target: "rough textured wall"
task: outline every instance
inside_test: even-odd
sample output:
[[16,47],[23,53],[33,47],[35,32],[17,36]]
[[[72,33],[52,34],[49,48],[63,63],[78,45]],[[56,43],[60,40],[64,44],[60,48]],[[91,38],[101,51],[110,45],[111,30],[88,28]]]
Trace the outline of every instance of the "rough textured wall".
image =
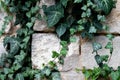
[[[77,37],[77,41],[75,43],[71,43],[69,46],[68,54],[66,58],[65,59],[65,63],[62,67],[62,65],[58,65],[59,69],[61,72],[62,80],[84,80],[84,77],[82,73],[83,72],[77,73],[75,70],[75,68],[79,68],[82,69],[83,67],[84,66],[89,69],[93,68],[93,67],[97,66],[97,62],[96,64],[94,57],[96,55],[92,54],[92,46],[91,41],[81,39],[80,36],[76,35],[75,36]],[[47,28],[47,23],[46,25],[45,21],[36,21],[35,25],[34,26],[34,30],[36,31],[45,32],[43,33],[37,33],[33,34],[32,39],[33,39],[32,44],[32,59],[33,67],[37,67],[38,69],[42,68],[42,63],[45,63],[52,59],[50,56],[53,54],[51,54],[52,52],[50,51],[59,51],[60,49],[59,39],[57,38],[56,34],[52,33],[54,30],[55,29],[51,29]],[[112,10],[111,14],[108,16],[107,17],[107,22],[106,22],[110,27],[110,33],[117,34],[119,34],[120,32],[120,0],[118,0],[116,8]],[[113,39],[113,43],[114,49],[113,54],[109,63],[107,63],[115,69],[119,66],[120,66],[120,55],[119,51],[120,45],[120,38],[119,36],[115,36],[114,41]],[[108,41],[108,40],[103,34],[102,36],[100,32],[98,37],[97,35],[95,38],[95,40],[99,42],[103,45],[102,47],[104,48]],[[42,3],[39,5],[43,4],[52,5],[54,4],[54,0],[42,0]],[[103,49],[101,51],[100,49],[98,53],[101,55],[108,54],[109,54],[109,50]],[[40,9],[40,13],[43,13],[42,9],[41,11]]]
[[[59,69],[61,73],[62,80],[84,80],[84,74],[83,76],[82,72],[78,73],[74,70],[77,68],[78,68],[82,69],[84,65],[87,69],[92,68],[96,66],[98,66],[97,65],[94,59],[94,54],[92,54],[92,48],[91,41],[80,39],[82,38],[78,35],[75,35],[75,36],[77,39],[77,41],[68,45],[69,48],[67,56],[64,60],[65,60],[65,64],[63,65],[58,65]],[[61,46],[60,45],[60,41],[56,34],[52,33],[54,32],[54,28],[51,29],[47,28],[47,25],[45,21],[44,20],[42,21],[36,21],[36,22],[33,29],[38,32],[32,35],[32,62],[33,68],[38,68],[38,69],[42,68],[42,64],[45,63],[46,63],[50,60],[52,60],[51,55],[52,57],[52,51],[60,51]],[[119,34],[120,34],[120,0],[118,0],[116,8],[112,10],[111,14],[107,17],[107,22],[106,22],[110,27],[110,33]],[[113,54],[109,63],[108,64],[116,69],[118,65],[119,67],[120,65],[120,55],[119,51],[120,45],[120,36],[118,35],[114,37],[113,43],[114,49]],[[99,32],[99,36],[96,36],[95,40],[99,42],[103,45],[103,48],[107,44],[108,40],[105,36],[100,33]],[[42,4],[46,4],[49,6],[54,4],[54,0],[41,0],[40,7]],[[3,46],[3,40],[4,36],[0,38],[0,55],[5,52],[5,50]],[[103,55],[104,54],[109,54],[109,50],[104,49],[100,50],[99,49],[99,54]],[[4,21],[3,16],[4,18],[3,13],[0,13],[0,24]],[[40,10],[40,14],[41,13],[44,15],[42,10]],[[0,25],[0,31],[2,29],[2,25]],[[10,26],[8,26],[8,32]]]

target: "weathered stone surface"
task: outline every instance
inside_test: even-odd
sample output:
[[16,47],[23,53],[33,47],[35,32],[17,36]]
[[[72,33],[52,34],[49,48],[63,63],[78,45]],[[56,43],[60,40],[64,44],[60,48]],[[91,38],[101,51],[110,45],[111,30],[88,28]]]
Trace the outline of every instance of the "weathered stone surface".
[[[84,39],[81,43],[81,57],[80,55],[81,68],[84,66],[85,67],[88,69],[91,69],[97,66],[97,64],[94,58],[95,54],[92,54],[93,50],[92,46],[92,42],[90,41],[84,41]],[[109,54],[109,50],[104,49],[105,45],[107,44],[108,40],[105,36],[97,36],[99,37],[95,37],[95,41],[96,41],[102,44],[103,49],[102,49],[97,52],[101,55],[104,55],[105,53],[105,55],[108,54]]]
[[113,46],[114,48],[113,53],[111,59],[109,63],[109,65],[115,69],[117,69],[118,66],[120,66],[120,37],[118,36],[119,37],[115,37],[113,41]]
[[[40,31],[49,32],[54,31],[54,28],[49,28],[48,29],[47,24],[45,20],[41,20],[40,22],[40,20],[36,20],[35,24],[33,28],[35,31]],[[55,0],[41,0],[40,5],[41,8],[43,4],[44,5],[48,5],[46,6],[54,5],[55,4]],[[43,17],[44,15],[44,13],[42,9],[40,9],[40,15],[41,13]]]
[[[60,42],[60,41],[55,34],[47,33],[49,34],[45,33],[40,33],[42,34],[33,34],[32,47],[32,59],[33,67],[35,67],[39,69],[40,68],[41,68],[43,63],[47,63],[48,61],[52,60],[51,55],[52,57],[52,51],[56,51],[59,52],[61,47]],[[57,65],[59,66],[59,70],[61,71],[65,71],[72,70],[79,67],[80,66],[79,63],[80,63],[79,60],[79,41],[80,43],[79,39],[80,41],[79,37],[76,36],[77,41],[75,43],[71,43],[69,46],[69,50],[67,55],[65,59],[65,65],[61,66],[63,65]]]
[[32,41],[32,59],[33,69],[35,67],[39,69],[42,68],[42,64],[45,63],[45,64],[49,62],[51,59],[52,61],[52,51],[59,51],[60,49],[60,43],[59,45],[60,41],[57,37],[56,35],[50,33],[46,34],[47,33],[42,33],[40,34],[33,34]]
[[76,71],[70,71],[66,72],[61,72],[61,76],[62,80],[84,80],[84,74],[83,76],[82,72],[77,73]]
[[4,37],[3,35],[1,38],[0,36],[0,56],[4,53],[6,53],[6,51],[3,45],[3,41]]
[[[92,50],[93,51],[91,42],[87,42],[89,41],[85,42],[82,42],[81,49],[81,54],[80,58],[81,66],[83,67],[84,66],[88,69],[92,69],[93,67],[97,67],[97,64],[94,58],[95,54],[92,54]],[[115,70],[119,65],[120,67],[120,57],[119,59],[120,55],[119,51],[120,51],[119,49],[120,45],[120,37],[115,37],[113,40],[113,44],[114,50],[111,58],[108,64],[110,66],[114,68]],[[98,36],[95,38],[95,42],[96,41],[102,44],[103,48],[104,49],[102,49],[97,52],[101,55],[107,55],[105,54],[110,55],[109,50],[104,48],[105,46],[109,40],[104,36]]]
[[73,42],[68,45],[68,52],[66,58],[64,60],[64,65],[59,65],[59,70],[64,72],[68,71],[75,70],[75,69],[80,67],[80,45],[79,47],[80,43],[80,38],[78,36],[74,36],[76,37],[76,42]]
[[[53,50],[59,52],[61,47],[60,42],[60,41],[55,34],[47,33],[41,33],[39,34],[33,34],[32,47],[32,62],[33,68],[38,68],[38,69],[42,68],[42,64],[45,63],[45,65],[48,61],[52,60],[51,55],[52,57],[52,52]],[[82,79],[83,77],[82,73],[78,74],[75,70],[76,68],[80,68],[80,48],[79,46],[80,42],[80,38],[78,36],[74,36],[76,37],[76,42],[74,42],[70,44],[69,43],[68,50],[69,48],[68,53],[65,59],[64,60],[64,65],[58,65],[59,71],[61,72],[62,80],[84,80]]]
[[[0,12],[0,32],[2,29],[3,31],[2,26],[4,23],[4,17],[8,15],[7,14],[3,12]],[[11,27],[11,23],[10,23],[6,26],[5,31],[5,33],[8,33]]]
[[107,22],[106,22],[110,27],[110,32],[113,33],[120,33],[120,25],[119,27],[120,23],[120,0],[117,0],[116,8],[112,10],[111,14],[107,17]]

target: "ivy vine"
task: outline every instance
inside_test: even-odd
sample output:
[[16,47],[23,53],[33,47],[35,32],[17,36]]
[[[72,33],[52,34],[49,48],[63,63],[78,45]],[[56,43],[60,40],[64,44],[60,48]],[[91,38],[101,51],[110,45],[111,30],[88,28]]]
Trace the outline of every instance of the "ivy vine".
[[[40,7],[36,4],[40,2],[39,0],[28,0],[24,1],[18,0],[3,0],[5,1],[0,0],[0,5],[2,8],[0,9],[4,9],[4,11],[8,13],[8,18],[9,16],[11,17],[15,16],[16,19],[15,20],[14,26],[18,25],[18,23],[21,27],[18,31],[17,29],[16,35],[10,36],[6,36],[4,39],[4,47],[6,48],[7,52],[7,54],[3,54],[0,59],[0,80],[34,80],[60,80],[60,74],[54,61],[50,61],[48,65],[45,65],[43,69],[39,70],[35,69],[32,68],[31,57],[31,42],[30,38],[34,31],[33,32],[32,28],[34,24],[36,19],[40,19],[41,17],[40,13],[39,15],[39,11]],[[57,57],[61,58],[62,56],[62,54],[59,56],[57,52],[54,51],[53,53],[53,57]],[[61,42],[61,45],[62,43],[64,47],[65,46],[65,42]],[[4,19],[8,22],[9,22],[8,19]],[[62,63],[62,58],[61,61],[58,61]],[[4,33],[4,29],[3,32],[0,34]]]
[[[32,69],[31,58],[31,49],[30,45],[31,41],[30,39],[31,35],[35,32],[32,29],[36,19],[42,20],[41,14],[39,14],[39,10],[42,9],[36,4],[40,2],[40,0],[28,0],[24,1],[18,0],[3,0],[5,1],[0,0],[0,7],[1,7],[8,13],[8,17],[11,16],[15,15],[16,19],[14,25],[19,25],[20,23],[21,27],[18,31],[17,29],[16,35],[12,36],[7,36],[4,40],[4,46],[5,46],[8,53],[3,55],[0,59],[0,80],[52,80],[61,80],[60,74],[56,64],[55,60],[51,61],[46,65],[44,65],[44,68],[40,70],[34,69]],[[74,41],[73,35],[79,32],[83,39],[84,38],[94,39],[94,37],[95,33],[103,31],[108,31],[109,26],[105,25],[106,17],[111,11],[115,6],[115,1],[113,0],[55,0],[55,5],[54,5],[47,7],[47,5],[43,5],[42,8],[44,12],[45,16],[45,19],[47,23],[49,28],[54,27],[56,32],[58,36],[62,41],[61,42],[62,48],[60,52],[60,53],[53,51],[52,59],[53,58],[58,59],[57,63],[64,64],[64,58],[67,54],[67,46],[69,42]],[[103,55],[101,56],[96,52],[103,47],[102,46],[101,44],[96,41],[92,43],[93,47],[93,53],[96,53],[95,59],[99,67],[92,70],[88,70],[84,68],[82,71],[83,71],[86,80],[97,80],[103,78],[101,79],[108,80],[110,79],[115,80],[119,80],[120,78],[120,70],[119,66],[117,70],[115,70],[107,65],[109,64],[103,63],[109,61],[108,59],[108,55]],[[110,41],[108,43],[105,48],[110,50],[110,54],[112,55],[113,50],[113,46],[112,41],[114,37],[110,34],[106,35]],[[8,18],[8,21],[6,19],[6,23],[7,22],[12,20]],[[3,33],[2,31],[1,34]]]

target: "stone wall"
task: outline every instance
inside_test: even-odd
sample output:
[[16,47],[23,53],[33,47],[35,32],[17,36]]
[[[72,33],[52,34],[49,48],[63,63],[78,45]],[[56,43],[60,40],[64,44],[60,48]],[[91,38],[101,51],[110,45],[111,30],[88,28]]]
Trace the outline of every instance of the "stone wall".
[[[77,68],[82,69],[84,65],[87,69],[91,69],[97,65],[94,59],[95,54],[92,54],[92,46],[91,41],[85,40],[82,39],[81,36],[77,35],[74,36],[77,38],[77,41],[70,44],[69,43],[68,49],[69,47],[68,53],[65,59],[65,64],[63,65],[58,65],[59,69],[61,73],[62,80],[84,80],[84,75],[81,73],[83,72],[78,73],[74,70]],[[42,68],[42,64],[45,63],[45,65],[48,61],[52,60],[51,55],[52,57],[52,51],[60,51],[61,46],[60,45],[60,41],[56,34],[54,32],[54,28],[51,29],[47,28],[47,25],[45,21],[44,20],[42,21],[36,21],[36,22],[33,28],[35,32],[36,30],[37,32],[32,35],[32,44],[31,42],[32,48],[32,64],[33,68],[37,68],[38,69]],[[118,0],[116,8],[112,10],[111,14],[107,17],[107,22],[106,22],[110,27],[110,33],[115,34],[115,37],[113,41],[113,45],[114,49],[113,54],[111,58],[111,59],[108,64],[114,68],[115,69],[118,67],[116,66],[120,66],[120,55],[119,51],[120,45],[120,35],[119,37],[120,31],[120,0]],[[95,37],[95,40],[99,42],[103,45],[103,48],[107,44],[108,40],[102,33],[99,33],[99,35]],[[54,4],[54,0],[41,0],[40,7],[42,4],[46,4],[49,6]],[[2,42],[4,37],[1,37],[0,40],[0,54],[5,52],[5,50]],[[100,50],[99,49],[99,54],[103,55],[104,54],[109,54],[109,50],[104,49]],[[0,22],[1,24],[3,19],[1,15],[4,13],[0,13]],[[44,15],[42,10],[40,10],[40,14],[41,13]],[[1,30],[1,26],[0,24],[0,28]]]
[[[79,35],[75,35],[77,39],[77,41],[73,43],[69,44],[69,48],[67,56],[65,59],[65,63],[64,65],[60,65],[58,66],[61,73],[62,80],[84,80],[84,74],[83,76],[82,72],[78,73],[74,70],[77,68],[82,69],[84,65],[87,69],[91,69],[98,65],[97,64],[95,61],[94,56],[96,55],[92,54],[92,50],[93,52],[91,41],[83,40]],[[33,67],[35,67],[39,69],[42,68],[42,63],[45,63],[53,59],[51,57],[52,55],[52,51],[60,51],[60,46],[59,42],[60,42],[59,38],[53,33],[54,31],[54,29],[51,29],[47,28],[47,23],[46,25],[45,21],[36,21],[35,25],[34,26],[34,30],[38,32],[42,32],[41,31],[44,33],[34,33],[32,37],[32,59]],[[120,8],[120,0],[118,0],[116,8],[112,10],[111,14],[108,16],[107,17],[107,22],[106,22],[110,27],[110,33],[115,34],[119,34],[120,32]],[[120,36],[115,36],[114,40],[113,41],[114,50],[111,59],[108,64],[114,68],[115,69],[118,67],[116,66],[120,66],[120,55],[119,51],[120,45]],[[96,41],[100,42],[103,46],[103,48],[104,48],[108,41],[108,39],[101,33],[100,32],[98,37],[97,35],[95,38]],[[53,5],[54,4],[54,0],[42,0],[42,2],[41,4]],[[109,50],[103,49],[101,50],[99,50],[99,53],[100,55],[109,54]],[[39,12],[42,13],[42,10]]]

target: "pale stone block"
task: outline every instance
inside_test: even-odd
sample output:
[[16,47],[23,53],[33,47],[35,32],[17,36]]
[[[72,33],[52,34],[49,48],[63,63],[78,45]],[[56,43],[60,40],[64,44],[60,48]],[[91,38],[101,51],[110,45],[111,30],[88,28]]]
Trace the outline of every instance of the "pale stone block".
[[[61,48],[60,41],[58,37],[54,34],[50,33],[40,33],[38,34],[33,34],[32,41],[32,62],[33,68],[41,69],[42,68],[42,64],[45,63],[45,64],[49,62],[50,60],[54,60],[50,57],[52,57],[52,52],[53,50],[59,52]],[[57,64],[58,66],[58,68],[61,74],[62,80],[84,80],[84,76],[83,76],[82,72],[78,73],[74,70],[77,68],[79,69],[80,67],[80,40],[79,36],[75,36],[76,38],[76,42],[70,43],[68,46],[68,53],[65,59],[64,60],[64,65]]]
[[[2,26],[4,23],[4,17],[8,15],[4,12],[0,12],[0,32],[2,29],[3,31]],[[7,33],[8,33],[11,27],[11,23],[8,23],[6,27],[4,32]]]
[[[94,58],[95,54],[92,54],[93,49],[92,48],[92,42],[87,42],[89,41],[85,42],[82,42],[81,49],[81,54],[80,58],[81,66],[83,67],[84,66],[88,69],[93,69],[94,67],[98,67],[98,66]],[[114,67],[112,68],[117,69],[118,66],[120,66],[120,57],[119,59],[120,55],[120,52],[119,54],[120,50],[119,48],[120,46],[120,37],[115,37],[113,40],[113,48],[114,48],[112,56],[109,62],[107,62],[109,66]],[[106,54],[110,56],[110,54],[109,49],[106,49],[104,48],[107,43],[109,40],[104,36],[97,36],[96,38],[95,36],[95,41],[96,41],[102,44],[103,48],[104,49],[102,49],[97,52],[101,55],[106,55]]]
[[0,37],[0,58],[2,54],[6,53],[6,51],[3,45],[3,41],[4,37],[5,36]]
[[[32,59],[33,69],[34,67],[39,69],[42,68],[42,64],[45,63],[45,64],[49,62],[50,60],[54,60],[52,58],[52,51],[56,51],[59,52],[61,48],[60,41],[56,35],[51,33],[42,33],[38,34],[33,34],[32,47]],[[62,71],[74,70],[75,68],[79,68],[80,65],[78,64],[80,63],[79,60],[80,53],[78,52],[80,51],[79,46],[80,39],[77,35],[76,37],[77,41],[74,43],[69,44],[68,49],[69,47],[68,53],[65,59],[64,60],[65,64],[63,65],[58,65],[59,70]]]
[[120,23],[120,0],[117,0],[116,8],[114,8],[111,12],[109,16],[107,16],[107,21],[105,22],[109,25],[110,29],[110,33],[117,33],[118,34],[119,33],[120,35],[120,25],[119,27]]
[[62,80],[85,80],[84,77],[83,73],[81,72],[77,73],[76,71],[70,71],[66,72],[61,72],[61,76]]
[[[85,68],[89,69],[93,69],[93,68],[98,66],[94,58],[95,57],[95,53],[92,54],[93,50],[92,45],[92,41],[87,41],[83,40],[81,43],[81,57],[80,55],[81,68],[84,66]],[[109,56],[109,50],[104,48],[107,43],[109,40],[104,36],[97,36],[99,37],[95,37],[95,41],[99,42],[100,43],[101,43],[103,48],[97,52],[101,55],[105,55],[108,54]]]
[[41,33],[39,34],[33,34],[32,39],[32,61],[33,69],[35,67],[39,69],[42,68],[42,64],[45,63],[45,64],[49,62],[50,60],[54,60],[52,58],[52,51],[59,51],[60,49],[60,43],[59,45],[60,41],[57,37],[56,35],[50,33],[46,34],[48,33]]
[[113,53],[110,60],[109,65],[110,66],[114,68],[115,69],[117,69],[118,66],[120,66],[120,37],[118,36],[119,37],[115,37],[113,41],[113,46],[114,48]]
[[[53,32],[54,30],[54,28],[49,28],[48,29],[47,24],[45,20],[41,20],[40,22],[40,20],[36,20],[33,28],[35,31],[40,31],[49,32]],[[45,5],[50,6],[55,4],[55,0],[41,0],[39,6],[42,8],[42,5]],[[40,13],[42,16],[43,18],[44,14],[44,13],[42,9],[41,10],[40,8]]]

